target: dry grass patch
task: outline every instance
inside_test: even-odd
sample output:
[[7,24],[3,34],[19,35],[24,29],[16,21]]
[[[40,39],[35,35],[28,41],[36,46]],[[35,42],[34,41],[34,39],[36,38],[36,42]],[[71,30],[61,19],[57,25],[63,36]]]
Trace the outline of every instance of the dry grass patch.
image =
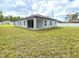
[[8,25],[6,26],[2,25],[1,27],[0,25],[0,57],[79,57],[79,28],[73,27],[74,28],[70,27],[72,28],[65,27],[67,28],[55,28],[43,30],[37,31],[33,31],[29,30],[16,27]]

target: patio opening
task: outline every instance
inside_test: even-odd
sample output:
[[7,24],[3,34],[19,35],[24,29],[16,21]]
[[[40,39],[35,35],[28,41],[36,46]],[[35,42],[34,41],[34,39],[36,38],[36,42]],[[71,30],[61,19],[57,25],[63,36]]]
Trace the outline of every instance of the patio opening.
[[29,20],[27,21],[28,25],[28,28],[34,28],[34,21],[33,20]]

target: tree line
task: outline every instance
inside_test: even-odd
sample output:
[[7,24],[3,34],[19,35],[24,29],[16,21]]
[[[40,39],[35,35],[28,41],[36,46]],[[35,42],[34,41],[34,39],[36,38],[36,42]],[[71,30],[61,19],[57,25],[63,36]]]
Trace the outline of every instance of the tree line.
[[78,16],[78,13],[73,13],[75,14],[67,14],[65,18],[66,21],[75,20],[77,20]]
[[3,16],[3,14],[1,10],[0,13],[0,22],[3,21],[16,21],[21,19],[21,17],[19,16],[13,16],[11,15],[7,16]]

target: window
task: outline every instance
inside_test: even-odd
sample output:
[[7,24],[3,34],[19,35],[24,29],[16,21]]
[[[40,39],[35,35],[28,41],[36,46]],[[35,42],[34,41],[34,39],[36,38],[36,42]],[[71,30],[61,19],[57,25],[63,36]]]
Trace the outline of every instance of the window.
[[19,22],[18,20],[18,24],[19,26]]
[[47,21],[45,19],[45,27],[47,25]]
[[20,26],[21,25],[21,21],[19,21]]
[[18,21],[18,25],[21,25],[21,21]]
[[25,26],[25,22],[24,20],[24,24]]
[[15,21],[14,24],[15,26]]
[[50,27],[52,25],[52,21],[50,21]]
[[34,28],[34,20],[28,20],[27,23],[28,24],[28,28]]
[[56,20],[55,23],[56,25]]

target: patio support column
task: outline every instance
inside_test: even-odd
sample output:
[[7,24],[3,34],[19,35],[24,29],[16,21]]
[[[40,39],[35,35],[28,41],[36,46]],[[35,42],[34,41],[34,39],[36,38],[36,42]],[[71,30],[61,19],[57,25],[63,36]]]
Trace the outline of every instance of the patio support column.
[[26,28],[28,28],[27,24],[28,24],[26,19]]
[[34,29],[36,29],[36,24],[37,26],[36,22],[37,24],[36,18],[34,18]]

